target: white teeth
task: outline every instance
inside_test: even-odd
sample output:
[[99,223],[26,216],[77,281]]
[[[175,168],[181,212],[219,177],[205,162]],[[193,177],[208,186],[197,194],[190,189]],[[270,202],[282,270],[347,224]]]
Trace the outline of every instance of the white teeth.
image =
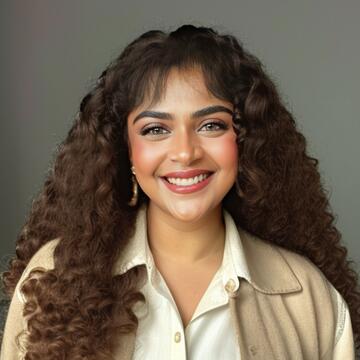
[[196,184],[202,181],[207,178],[210,174],[201,174],[201,175],[191,178],[186,179],[176,178],[166,178],[168,182],[169,182],[176,185],[183,186],[188,186]]

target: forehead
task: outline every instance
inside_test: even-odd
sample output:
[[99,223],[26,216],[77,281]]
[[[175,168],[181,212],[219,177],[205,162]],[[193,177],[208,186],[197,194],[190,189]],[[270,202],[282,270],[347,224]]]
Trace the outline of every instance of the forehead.
[[186,104],[188,107],[200,107],[203,105],[227,105],[232,107],[231,103],[215,97],[207,88],[203,74],[200,69],[192,69],[180,70],[177,68],[173,68],[168,73],[161,87],[162,91],[159,92],[157,97],[153,95],[155,94],[154,82],[149,85],[145,99],[142,103],[130,112],[129,118],[132,118],[142,111],[152,109],[164,107],[175,108],[180,108]]

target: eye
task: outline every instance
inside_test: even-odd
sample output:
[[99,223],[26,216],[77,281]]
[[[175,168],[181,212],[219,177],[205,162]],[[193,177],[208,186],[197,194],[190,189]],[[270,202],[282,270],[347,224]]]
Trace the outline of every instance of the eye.
[[209,122],[203,125],[202,127],[204,127],[208,130],[213,131],[224,130],[228,129],[227,123],[226,125],[225,123],[218,121],[211,121],[213,122]]
[[155,126],[152,126],[142,129],[140,133],[142,136],[146,136],[147,134],[154,135],[162,135],[166,133],[161,130],[165,130],[166,131],[162,126],[158,125],[153,125]]

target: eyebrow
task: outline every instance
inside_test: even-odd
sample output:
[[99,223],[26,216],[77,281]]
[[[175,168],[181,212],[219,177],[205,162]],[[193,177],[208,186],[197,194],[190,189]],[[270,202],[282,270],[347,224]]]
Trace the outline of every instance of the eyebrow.
[[[190,115],[191,119],[195,119],[212,114],[220,112],[225,112],[231,115],[233,115],[233,111],[232,111],[226,107],[219,105],[213,105],[215,106],[210,106],[196,111]],[[151,111],[147,110],[142,112],[136,116],[133,122],[134,125],[138,120],[139,120],[144,117],[149,117],[156,118],[164,120],[174,120],[174,116],[170,113],[164,112]]]

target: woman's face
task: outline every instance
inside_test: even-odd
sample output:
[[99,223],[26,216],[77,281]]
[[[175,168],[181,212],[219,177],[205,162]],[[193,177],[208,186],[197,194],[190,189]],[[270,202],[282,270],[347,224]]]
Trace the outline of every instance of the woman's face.
[[[236,135],[232,126],[232,118],[233,104],[217,98],[208,93],[200,72],[190,72],[179,74],[178,70],[174,69],[169,74],[165,98],[150,109],[144,104],[131,112],[128,117],[129,154],[131,162],[135,168],[136,178],[141,188],[149,198],[151,205],[165,212],[182,221],[196,221],[220,205],[223,198],[235,182],[237,173],[238,152],[236,142]],[[194,174],[185,174],[186,182],[170,185],[164,177],[171,172],[180,172],[196,169],[202,173],[211,171],[211,176],[194,185],[188,186]],[[211,114],[200,114],[195,117],[191,114],[212,106],[221,106]],[[179,178],[178,174],[167,177]],[[150,110],[152,113],[142,113]]]

